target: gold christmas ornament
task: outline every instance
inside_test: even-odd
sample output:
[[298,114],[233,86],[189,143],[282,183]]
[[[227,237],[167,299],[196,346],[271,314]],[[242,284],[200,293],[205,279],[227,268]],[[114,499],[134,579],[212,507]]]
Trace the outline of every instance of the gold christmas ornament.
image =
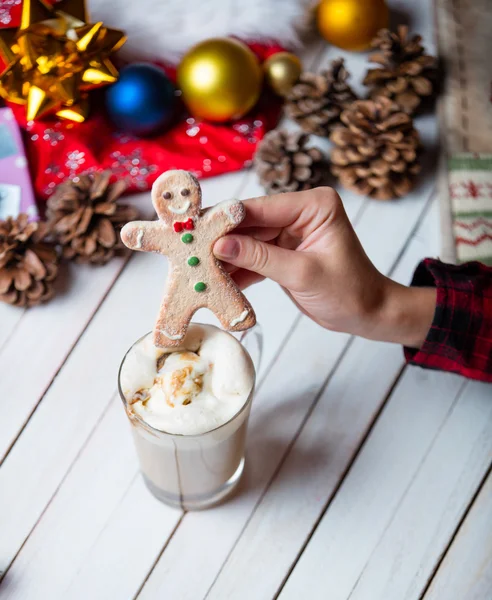
[[193,116],[217,122],[223,122],[242,117],[255,105],[260,95],[262,84],[262,70],[254,53],[244,44],[236,40],[227,38],[214,38],[202,42],[191,48],[183,58],[177,70],[177,82],[182,94],[182,98]]
[[114,82],[118,79],[118,72],[109,58],[110,54],[120,48],[126,39],[122,31],[106,28],[102,22],[88,23],[84,0],[62,0],[53,7],[44,0],[23,0],[21,26],[16,32],[10,29],[0,30],[0,57],[7,65],[0,77],[0,95],[6,100],[26,106],[26,120],[33,120],[53,111],[60,117],[82,123],[88,115],[87,91]]
[[317,23],[320,34],[330,43],[345,50],[360,51],[368,48],[372,40],[380,29],[389,27],[389,13],[388,8],[384,0],[321,0],[317,13]]
[[269,57],[263,64],[263,69],[267,83],[274,92],[281,96],[286,96],[291,90],[293,86],[297,81],[302,71],[302,64],[299,58],[294,54],[287,52],[279,52]]

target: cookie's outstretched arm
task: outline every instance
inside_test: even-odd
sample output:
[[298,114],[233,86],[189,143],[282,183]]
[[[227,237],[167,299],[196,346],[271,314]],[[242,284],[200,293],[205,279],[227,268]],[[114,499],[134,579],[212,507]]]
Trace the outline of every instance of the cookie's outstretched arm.
[[245,208],[243,203],[238,200],[229,200],[227,201],[221,202],[211,208],[204,211],[204,216],[205,220],[211,223],[214,222],[214,233],[216,233],[217,239],[231,231],[241,223],[245,216]]
[[169,248],[169,231],[167,227],[159,221],[135,221],[126,224],[121,231],[121,238],[125,246],[133,250],[156,252],[163,254],[168,254]]

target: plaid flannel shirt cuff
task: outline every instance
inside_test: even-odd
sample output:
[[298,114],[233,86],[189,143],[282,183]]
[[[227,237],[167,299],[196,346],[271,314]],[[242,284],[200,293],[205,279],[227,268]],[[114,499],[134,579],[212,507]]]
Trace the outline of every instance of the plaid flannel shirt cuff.
[[442,370],[458,373],[467,377],[488,381],[492,381],[492,359],[491,322],[492,316],[487,314],[484,302],[492,302],[492,273],[485,266],[475,262],[459,265],[449,265],[434,259],[424,259],[415,271],[411,285],[422,287],[435,287],[437,291],[436,309],[431,327],[424,343],[419,350],[404,348],[406,362],[427,368]]

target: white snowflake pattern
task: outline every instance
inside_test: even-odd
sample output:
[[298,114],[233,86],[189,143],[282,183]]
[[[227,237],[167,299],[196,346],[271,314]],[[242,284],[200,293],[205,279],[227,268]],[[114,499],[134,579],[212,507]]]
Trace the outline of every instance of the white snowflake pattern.
[[63,132],[53,128],[48,128],[44,130],[42,137],[43,140],[49,142],[50,146],[55,146],[61,141],[65,139]]
[[[30,120],[31,121],[27,121],[26,126],[26,131],[30,133],[33,129],[35,124],[34,121]],[[39,135],[38,134],[33,134],[31,137],[32,142],[33,141],[37,141],[39,139]]]
[[186,134],[190,137],[194,137],[200,132],[200,128],[197,126],[191,126],[186,129]]
[[45,196],[49,196],[53,193],[55,186],[56,188],[56,183],[54,182],[49,182],[49,184],[48,185],[44,187],[43,192]]
[[96,166],[91,166],[74,176],[72,172],[68,174],[63,171],[62,170],[60,165],[56,163],[49,163],[44,172],[47,175],[52,176],[52,180],[45,187],[43,191],[46,196],[48,196],[52,194],[56,186],[64,182],[65,180],[70,179],[75,183],[79,181],[80,176],[90,174],[97,170]]
[[53,192],[56,186],[60,183],[65,179],[66,175],[61,169],[60,165],[56,163],[49,163],[44,172],[48,175],[52,176],[52,180],[44,187],[43,191],[45,196],[50,196]]
[[111,166],[114,174],[124,179],[130,184],[141,190],[145,190],[150,187],[147,180],[150,175],[157,171],[157,165],[153,164],[149,164],[146,160],[142,158],[142,154],[140,150],[135,150],[129,154],[124,154],[119,151],[115,151],[109,155],[113,162]]
[[65,173],[61,171],[61,168],[59,164],[55,163],[49,163],[45,170],[45,174],[50,175],[56,176],[60,179],[66,178],[65,177]]
[[0,23],[4,25],[9,25],[12,19],[11,12],[12,8],[21,4],[22,0],[0,0]]
[[199,121],[198,124],[195,119],[191,117],[190,117],[186,119],[187,126],[186,130],[186,134],[190,137],[195,137],[201,130],[199,125]]
[[81,165],[85,163],[85,153],[77,150],[73,150],[67,154],[67,159],[65,163],[66,168],[70,170],[69,177],[73,177],[78,171]]
[[[251,143],[255,143],[258,141],[257,134],[258,129],[263,125],[263,121],[257,119],[252,122],[248,122],[238,123],[233,125],[233,129],[245,137],[247,141]],[[236,136],[233,140],[237,142],[241,139]]]
[[138,139],[136,136],[122,132],[117,131],[112,133],[112,137],[118,141],[119,143],[124,144],[132,141],[136,141]]
[[[92,166],[85,169],[71,179],[74,183],[76,183],[80,181],[80,177],[87,175],[89,175],[98,171],[97,167],[93,166]],[[101,169],[98,170],[101,171]]]

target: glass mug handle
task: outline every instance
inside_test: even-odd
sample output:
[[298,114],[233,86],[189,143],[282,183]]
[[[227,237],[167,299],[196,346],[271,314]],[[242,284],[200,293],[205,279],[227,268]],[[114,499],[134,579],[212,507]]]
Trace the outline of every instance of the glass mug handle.
[[242,333],[240,340],[241,344],[243,345],[250,355],[254,365],[256,373],[259,373],[262,358],[263,348],[263,333],[260,325],[256,324],[254,327]]

